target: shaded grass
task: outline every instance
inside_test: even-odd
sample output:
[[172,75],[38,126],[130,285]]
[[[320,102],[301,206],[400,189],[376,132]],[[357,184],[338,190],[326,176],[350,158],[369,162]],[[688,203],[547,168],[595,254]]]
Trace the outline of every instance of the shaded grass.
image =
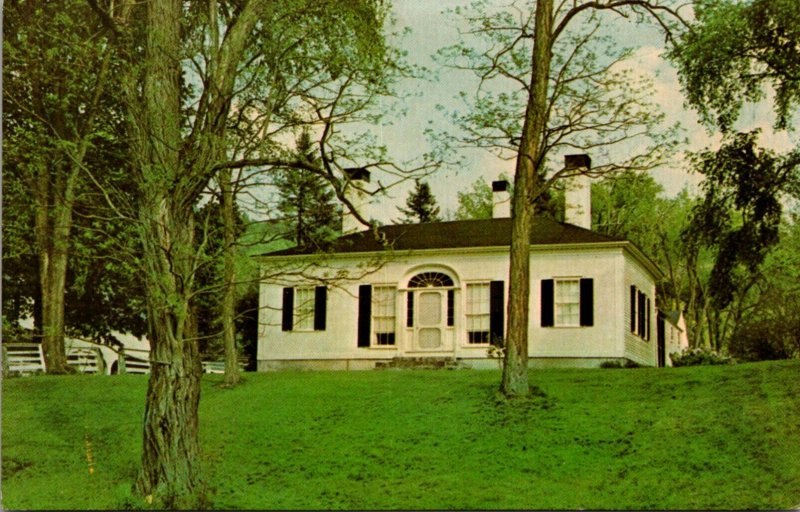
[[[497,396],[498,371],[404,371],[247,374],[247,382],[235,389],[218,389],[219,376],[205,377],[201,409],[203,465],[215,508],[282,509],[495,509],[500,508],[781,509],[800,504],[800,361],[718,367],[618,370],[541,370],[530,375],[545,395],[509,402]],[[139,461],[146,376],[93,377],[19,378],[3,382],[3,507],[8,508],[116,508],[125,503]],[[84,446],[87,435],[92,441],[96,473],[88,475]]]

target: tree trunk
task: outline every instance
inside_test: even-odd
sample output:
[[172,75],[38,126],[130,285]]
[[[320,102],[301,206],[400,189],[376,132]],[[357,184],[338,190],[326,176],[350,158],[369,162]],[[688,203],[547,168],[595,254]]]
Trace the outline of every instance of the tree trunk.
[[193,508],[202,505],[199,471],[198,416],[201,370],[195,324],[189,298],[193,257],[193,219],[191,209],[172,205],[167,197],[152,197],[140,206],[143,230],[145,278],[147,282],[147,291],[151,370],[145,408],[142,467],[136,483],[136,490],[150,503],[167,508]]
[[530,230],[532,225],[534,207],[533,203],[534,193],[538,191],[538,169],[542,162],[541,140],[547,121],[547,91],[551,59],[553,12],[552,0],[538,0],[536,8],[534,46],[532,58],[532,70],[530,92],[516,165],[514,192],[512,207],[512,238],[510,252],[508,316],[508,330],[501,387],[501,392],[510,397],[523,396],[529,394],[528,373],[528,328],[530,284]]
[[133,105],[134,154],[139,168],[137,191],[149,329],[151,369],[144,416],[142,466],[134,488],[153,506],[167,508],[196,508],[204,505],[199,470],[198,415],[201,369],[195,324],[191,305],[196,257],[194,245],[194,205],[196,198],[193,184],[187,180],[193,169],[183,167],[180,154],[181,143],[180,90],[181,65],[180,60],[182,3],[178,0],[159,0],[146,3],[147,32],[145,61],[141,64],[143,76],[132,75],[126,86],[128,96]]
[[42,343],[47,373],[54,374],[70,373],[71,369],[67,364],[64,341],[65,311],[64,297],[66,285],[69,241],[71,232],[75,182],[77,178],[77,169],[70,168],[66,177],[62,176],[51,183],[49,170],[40,169],[37,181],[35,226],[39,260],[39,278],[41,291],[42,321],[41,327]]
[[236,244],[234,209],[234,196],[231,183],[231,169],[226,169],[220,172],[218,179],[222,197],[221,204],[224,232],[223,293],[221,309],[221,315],[225,356],[225,366],[224,385],[232,387],[238,384],[241,378],[239,373],[238,358],[238,351],[236,345],[234,320],[236,303],[235,269],[234,264],[235,260]]

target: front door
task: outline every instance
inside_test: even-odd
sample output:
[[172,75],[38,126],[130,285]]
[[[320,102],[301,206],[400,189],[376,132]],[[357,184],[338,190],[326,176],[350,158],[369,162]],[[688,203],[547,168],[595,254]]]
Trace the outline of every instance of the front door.
[[422,351],[435,351],[444,349],[445,332],[445,313],[444,309],[445,301],[445,293],[442,291],[416,291],[416,302],[418,305],[416,314],[415,345],[416,349]]

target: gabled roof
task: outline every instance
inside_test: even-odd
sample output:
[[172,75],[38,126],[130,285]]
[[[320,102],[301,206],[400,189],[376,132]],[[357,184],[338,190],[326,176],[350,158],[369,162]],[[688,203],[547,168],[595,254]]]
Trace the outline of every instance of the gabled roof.
[[[374,232],[367,230],[339,237],[330,248],[331,253],[377,252],[389,248],[396,250],[442,249],[510,246],[511,238],[511,218],[507,218],[455,221],[418,224],[388,225],[378,228],[388,244],[385,248],[375,238]],[[573,244],[578,243],[587,244],[617,242],[624,242],[624,239],[607,236],[573,225],[556,221],[548,217],[536,217],[533,222],[530,238],[531,245]],[[307,254],[312,252],[295,247],[268,253],[263,256],[283,256]]]

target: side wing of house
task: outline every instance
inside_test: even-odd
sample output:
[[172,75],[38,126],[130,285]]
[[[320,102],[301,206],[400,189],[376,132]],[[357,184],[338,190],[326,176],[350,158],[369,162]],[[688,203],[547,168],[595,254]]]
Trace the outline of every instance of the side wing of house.
[[645,366],[658,366],[658,352],[656,326],[657,320],[656,304],[655,297],[656,293],[655,276],[635,257],[630,252],[626,251],[624,257],[623,286],[624,320],[622,328],[624,339],[624,357],[629,360]]
[[548,248],[532,251],[531,264],[531,313],[529,317],[529,354],[532,366],[548,366],[595,367],[607,360],[617,360],[623,357],[623,345],[620,331],[623,320],[623,306],[619,292],[623,271],[621,247],[595,248],[584,248],[554,249]]

